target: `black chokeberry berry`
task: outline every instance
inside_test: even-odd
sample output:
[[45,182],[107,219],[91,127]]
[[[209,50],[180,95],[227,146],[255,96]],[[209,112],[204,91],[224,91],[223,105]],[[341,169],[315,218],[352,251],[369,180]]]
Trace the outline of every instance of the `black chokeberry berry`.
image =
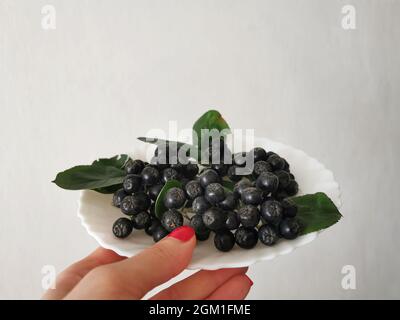
[[260,214],[259,211],[256,206],[250,205],[246,205],[238,209],[238,217],[243,227],[256,227],[259,222],[260,218]]
[[289,196],[287,192],[284,190],[277,189],[279,190],[275,192],[272,195],[276,200],[281,201]]
[[185,165],[183,169],[183,174],[186,178],[191,179],[192,179],[198,174],[199,170],[199,168],[197,164],[191,163],[189,163]]
[[149,188],[148,189],[148,194],[151,199],[151,200],[155,201],[157,198],[160,192],[163,187],[163,185],[161,184],[157,184],[155,185],[154,185]]
[[134,203],[132,196],[127,196],[121,201],[120,206],[121,212],[127,215],[132,215],[138,212],[135,210]]
[[213,231],[217,231],[223,229],[225,226],[226,219],[226,215],[224,211],[221,209],[216,207],[212,207],[206,211],[202,216],[203,222],[205,226],[209,229]]
[[214,243],[216,248],[221,251],[226,252],[230,251],[234,246],[235,242],[235,237],[230,230],[224,230],[216,233],[214,237]]
[[113,232],[114,235],[118,238],[125,238],[129,236],[132,232],[133,228],[132,223],[129,219],[125,218],[118,218],[114,223],[112,228]]
[[287,192],[288,196],[293,196],[297,194],[299,189],[298,184],[295,180],[290,180],[288,185],[285,190]]
[[148,195],[143,192],[139,192],[132,195],[132,198],[133,214],[136,214],[140,212],[145,211],[149,209],[151,204],[151,201]]
[[259,175],[259,176],[256,181],[256,187],[260,189],[265,193],[269,193],[274,192],[278,189],[279,184],[279,180],[277,176],[270,172],[264,172]]
[[196,234],[203,234],[207,232],[208,230],[204,224],[203,220],[201,215],[197,214],[196,214],[191,217],[189,225],[193,228]]
[[254,161],[255,163],[259,161],[266,161],[268,157],[267,158],[267,153],[264,148],[258,147],[254,147],[249,153],[254,157]]
[[283,170],[278,170],[273,173],[278,177],[279,181],[279,187],[280,189],[284,189],[287,188],[290,182],[290,177],[289,173]]
[[145,232],[150,236],[152,236],[154,231],[159,227],[161,226],[161,224],[159,220],[155,218],[153,218],[152,217],[151,222],[145,229]]
[[207,169],[207,170],[200,174],[199,180],[202,187],[205,188],[210,184],[213,183],[220,182],[221,179],[216,171],[211,169]]
[[297,220],[292,218],[287,218],[282,220],[279,226],[279,228],[281,236],[285,238],[290,240],[295,239],[298,235],[300,231],[300,226]]
[[208,239],[210,234],[210,230],[207,230],[203,233],[196,233],[196,239],[199,241],[204,241]]
[[126,193],[131,194],[132,194],[140,190],[142,185],[142,179],[140,175],[136,174],[129,174],[124,178],[123,183],[123,187]]
[[226,214],[227,216],[225,225],[228,230],[234,230],[238,228],[240,224],[240,221],[236,212],[232,211],[228,211]]
[[199,181],[193,180],[191,181],[190,181],[186,184],[185,189],[186,194],[189,199],[194,199],[202,195],[203,194],[203,190]]
[[140,174],[144,167],[144,163],[143,161],[138,159],[136,160],[129,159],[126,163],[124,168],[126,173],[129,174]]
[[237,198],[241,198],[242,193],[245,189],[253,186],[251,181],[246,178],[244,178],[235,184],[233,192],[234,194]]
[[259,240],[264,244],[268,246],[275,244],[279,237],[278,238],[278,234],[275,228],[274,227],[267,224],[263,225],[259,228],[258,233]]
[[144,212],[140,212],[132,217],[131,219],[132,223],[134,229],[138,229],[139,230],[147,228],[151,223],[152,221],[150,214],[148,212],[142,211]]
[[242,226],[237,229],[235,233],[235,240],[238,245],[242,248],[246,249],[250,249],[254,247],[257,244],[258,240],[258,233],[256,229],[252,228],[247,228]]
[[185,203],[186,199],[185,193],[182,189],[177,187],[173,187],[167,191],[165,195],[164,202],[165,207],[170,209],[173,208],[177,209],[182,207]]
[[270,223],[275,224],[279,223],[282,217],[283,211],[283,209],[281,203],[275,200],[269,200],[262,203],[260,210],[261,217],[265,220],[263,221]]
[[223,209],[226,210],[233,210],[237,207],[238,201],[235,195],[231,192],[225,192],[226,196],[224,200],[221,202],[220,202],[218,206]]
[[167,230],[160,225],[161,226],[156,227],[152,234],[153,238],[154,241],[157,242],[159,241],[168,235],[170,233]]
[[292,218],[296,216],[297,214],[298,208],[296,204],[291,200],[288,198],[289,199],[284,199],[281,203],[283,210],[283,216],[288,218]]
[[272,170],[272,169],[271,165],[267,162],[262,160],[263,161],[259,161],[254,164],[253,174],[256,179],[260,174],[261,174],[264,172],[271,172]]
[[183,225],[183,217],[181,213],[178,210],[174,209],[169,209],[169,210],[165,212],[162,216],[161,221],[162,226],[169,232],[173,231],[174,229]]
[[263,200],[263,193],[260,189],[253,187],[249,187],[244,189],[243,190],[241,193],[241,199],[244,204],[249,205],[254,205],[256,206],[260,204]]
[[113,197],[112,204],[117,207],[120,207],[120,205],[123,199],[128,195],[123,188],[118,190],[113,194]]
[[205,197],[208,202],[212,205],[216,205],[224,200],[226,196],[224,187],[219,183],[212,183],[208,185],[207,186],[205,190]]
[[202,214],[211,207],[211,204],[206,200],[204,196],[199,196],[193,200],[192,207],[193,212],[197,214]]
[[170,180],[178,180],[179,178],[179,172],[174,169],[170,167],[163,170],[162,175],[162,179],[164,183],[165,183]]
[[155,166],[148,165],[142,170],[141,175],[143,183],[147,186],[151,186],[156,184],[159,182],[160,178],[160,174],[157,168],[153,167]]
[[269,156],[268,161],[268,162],[271,166],[273,170],[280,170],[284,168],[285,166],[285,160],[277,155],[278,154],[276,154]]

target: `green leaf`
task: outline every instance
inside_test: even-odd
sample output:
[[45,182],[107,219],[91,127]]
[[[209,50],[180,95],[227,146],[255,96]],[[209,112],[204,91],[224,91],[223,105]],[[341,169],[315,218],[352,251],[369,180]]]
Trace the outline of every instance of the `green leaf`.
[[71,190],[94,189],[102,188],[121,184],[125,175],[124,170],[111,166],[100,165],[96,164],[97,165],[82,165],[73,167],[57,174],[56,178],[53,182],[58,186],[65,189]]
[[221,183],[224,188],[230,191],[233,191],[234,189],[234,183],[232,181],[228,180],[222,180],[222,183]]
[[93,189],[91,190],[101,193],[106,194],[110,194],[114,193],[118,190],[122,188],[123,188],[122,182],[121,184],[118,184],[106,187]]
[[111,166],[118,168],[123,168],[129,158],[129,156],[125,154],[120,154],[122,155],[117,155],[111,158],[102,158],[95,160],[92,164],[92,165],[96,165]]
[[[215,110],[209,110],[200,117],[194,124],[192,128],[193,136],[192,135],[193,144],[197,147],[198,153],[198,160],[199,162],[201,159],[203,142],[207,146],[211,137],[217,138],[226,136],[230,131],[229,126],[225,120],[219,112]],[[202,130],[209,130],[208,132],[206,131],[205,132]],[[216,137],[217,133],[219,135]]]
[[314,194],[309,194],[301,196],[295,197],[290,198],[298,207],[297,217],[302,227],[301,235],[327,228],[338,222],[342,216],[338,209],[329,197],[325,193],[319,192]]
[[182,186],[181,182],[180,182],[176,180],[170,180],[165,183],[165,184],[161,190],[156,200],[155,205],[155,214],[160,220],[162,216],[162,215],[167,209],[164,204],[164,199],[166,194],[168,190],[174,187],[178,187],[181,188]]

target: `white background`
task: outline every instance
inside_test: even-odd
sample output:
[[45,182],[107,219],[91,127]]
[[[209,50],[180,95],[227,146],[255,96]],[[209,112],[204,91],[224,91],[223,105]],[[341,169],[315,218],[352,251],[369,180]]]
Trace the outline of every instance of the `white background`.
[[[73,165],[87,163],[99,156],[109,156],[122,152],[129,152],[133,139],[153,128],[168,129],[168,120],[177,120],[180,127],[187,127],[209,107],[217,108],[234,128],[254,128],[257,135],[271,138],[304,150],[331,169],[341,186],[344,219],[311,244],[278,259],[251,266],[249,273],[255,284],[248,298],[400,298],[399,217],[397,158],[399,154],[400,52],[400,1],[330,1],[312,0],[236,1],[232,0],[206,1],[156,1],[0,0],[0,298],[39,298],[41,294],[41,267],[50,263],[59,271],[95,248],[96,244],[85,232],[76,216],[78,193],[61,190],[50,182],[57,172]],[[41,7],[49,2],[57,9],[57,30],[41,29]],[[341,26],[342,6],[349,3],[355,6],[357,14],[357,30],[344,30]],[[342,266],[352,264],[357,270],[357,290],[346,290],[341,288]]]

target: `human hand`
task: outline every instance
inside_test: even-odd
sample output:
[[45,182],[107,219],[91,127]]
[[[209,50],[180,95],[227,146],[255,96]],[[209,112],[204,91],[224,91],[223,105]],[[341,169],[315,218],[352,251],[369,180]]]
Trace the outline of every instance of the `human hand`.
[[[70,266],[58,276],[56,283],[56,289],[51,289],[46,292],[42,299],[140,299],[149,291],[179,274],[186,268],[190,261],[196,244],[196,238],[192,228],[185,226],[173,230],[167,237],[132,258],[123,258],[110,250],[99,248],[87,257]],[[212,271],[202,270],[178,282],[156,294],[150,299],[171,299],[175,300],[186,299],[245,299],[253,283],[246,274],[247,268],[233,268]]]

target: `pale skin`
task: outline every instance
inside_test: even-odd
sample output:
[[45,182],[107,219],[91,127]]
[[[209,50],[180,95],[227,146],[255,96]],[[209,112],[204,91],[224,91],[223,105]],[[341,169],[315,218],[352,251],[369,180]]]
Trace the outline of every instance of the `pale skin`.
[[[56,284],[56,289],[50,289],[44,294],[43,299],[141,299],[151,290],[159,285],[164,283],[182,272],[190,263],[196,243],[196,237],[192,236],[189,240],[182,241],[172,237],[167,237],[135,256],[130,258],[121,257],[112,251],[102,248],[96,249],[92,254],[70,266],[57,277]],[[168,299],[178,300],[183,299],[233,299],[238,300],[246,297],[253,283],[246,274],[248,268],[234,268],[211,271],[201,270],[154,295],[151,299],[159,300]]]

